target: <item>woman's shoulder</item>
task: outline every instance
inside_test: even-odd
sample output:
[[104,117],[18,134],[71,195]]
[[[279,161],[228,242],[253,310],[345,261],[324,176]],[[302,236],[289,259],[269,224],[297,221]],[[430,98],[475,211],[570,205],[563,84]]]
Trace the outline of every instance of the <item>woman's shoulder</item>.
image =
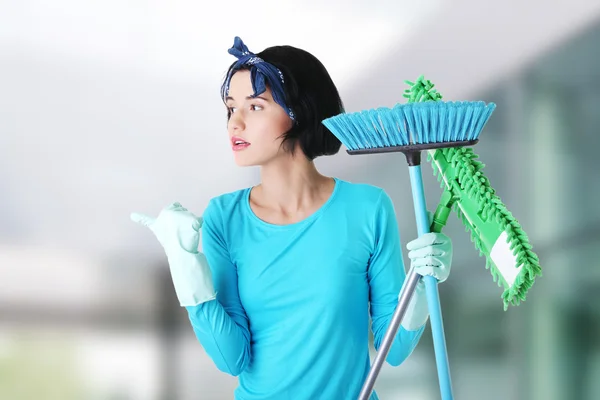
[[341,196],[354,202],[359,202],[365,204],[375,204],[380,202],[384,198],[388,197],[388,196],[384,189],[376,185],[365,183],[357,183],[337,178],[340,188],[340,192]]
[[234,205],[239,203],[244,196],[246,196],[250,188],[239,189],[234,191],[228,192],[215,196],[210,199],[209,204],[214,204],[223,207],[230,207]]
[[212,218],[226,216],[233,216],[240,211],[245,199],[246,199],[250,188],[244,188],[215,196],[210,199],[206,208],[204,211],[204,218]]

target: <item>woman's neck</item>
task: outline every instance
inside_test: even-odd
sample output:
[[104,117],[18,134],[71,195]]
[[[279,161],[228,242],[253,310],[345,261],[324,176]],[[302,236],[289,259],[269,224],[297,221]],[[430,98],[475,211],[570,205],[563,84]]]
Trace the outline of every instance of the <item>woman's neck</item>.
[[251,205],[256,213],[261,215],[267,219],[280,221],[294,222],[302,219],[313,213],[325,203],[331,195],[335,184],[333,179],[322,175],[317,170],[313,161],[307,159],[301,154],[297,153],[295,157],[283,158],[261,168],[261,184],[253,188],[251,195]]

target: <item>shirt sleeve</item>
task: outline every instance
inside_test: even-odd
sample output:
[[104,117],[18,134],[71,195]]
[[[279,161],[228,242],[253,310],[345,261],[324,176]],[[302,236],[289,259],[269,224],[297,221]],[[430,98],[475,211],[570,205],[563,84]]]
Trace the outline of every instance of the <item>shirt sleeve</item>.
[[192,327],[197,338],[218,369],[236,377],[245,369],[250,359],[250,335],[248,319],[239,297],[237,270],[235,265],[231,260],[223,232],[223,219],[218,207],[211,201],[203,214],[202,237],[202,251],[205,255],[209,264],[217,299],[194,306],[186,307]]
[[[398,302],[398,297],[406,276],[402,256],[399,230],[392,201],[386,193],[382,190],[377,206],[373,223],[374,240],[374,250],[369,261],[368,272],[368,278],[370,289],[370,308],[375,349],[378,350],[388,328]],[[411,332],[400,326],[386,360],[390,365],[397,366],[407,359],[418,343],[424,330],[425,325]]]

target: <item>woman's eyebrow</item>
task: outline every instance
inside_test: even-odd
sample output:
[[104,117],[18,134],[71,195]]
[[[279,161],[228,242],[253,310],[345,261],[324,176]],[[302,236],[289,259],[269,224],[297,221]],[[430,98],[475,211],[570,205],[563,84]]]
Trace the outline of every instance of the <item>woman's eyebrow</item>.
[[[262,96],[246,96],[246,100],[259,99],[267,102],[270,101],[266,98]],[[225,99],[225,101],[235,101],[234,97],[228,96]]]

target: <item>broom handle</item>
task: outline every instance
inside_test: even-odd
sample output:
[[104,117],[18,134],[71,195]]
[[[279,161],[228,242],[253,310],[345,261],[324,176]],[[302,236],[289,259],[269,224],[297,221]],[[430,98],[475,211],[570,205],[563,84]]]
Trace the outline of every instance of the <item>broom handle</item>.
[[[438,283],[434,276],[424,276],[423,278],[425,285],[431,325],[438,376],[442,400],[451,400],[453,399],[448,360],[438,288]],[[418,235],[419,237],[430,232],[430,224],[428,218],[424,192],[420,165],[409,166],[409,170],[415,211]]]
[[369,400],[371,394],[373,390],[376,379],[393,343],[400,325],[421,277],[411,269],[401,290],[398,303],[389,326],[379,347],[377,354],[366,379],[364,383],[358,399],[361,400]]

